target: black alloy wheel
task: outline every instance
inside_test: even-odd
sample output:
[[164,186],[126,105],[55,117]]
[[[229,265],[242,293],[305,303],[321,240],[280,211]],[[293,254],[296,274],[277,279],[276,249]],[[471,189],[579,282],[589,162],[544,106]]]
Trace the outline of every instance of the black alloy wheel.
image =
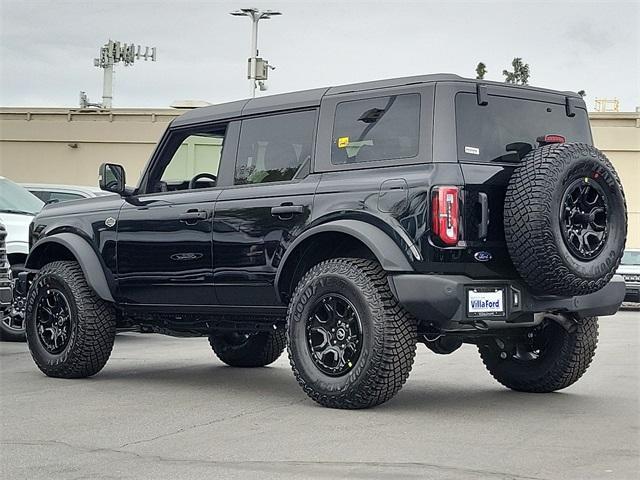
[[0,340],[21,342],[25,342],[25,315],[26,295],[19,294],[15,288],[16,280],[15,275],[10,268],[9,276],[13,297],[11,304],[5,311],[0,312]]
[[520,341],[516,343],[511,358],[514,362],[519,363],[538,362],[551,352],[553,344],[553,339],[558,336],[562,327],[555,322],[545,321],[527,333],[526,337]]
[[551,315],[539,325],[524,332],[519,339],[495,338],[479,346],[480,355],[487,369],[498,382],[511,389],[524,392],[544,393],[563,389],[575,383],[587,370],[593,358],[597,346],[598,334],[598,317],[588,317],[580,319],[573,317],[571,327],[563,326]]
[[40,343],[49,354],[58,354],[64,350],[68,344],[71,334],[71,310],[67,299],[62,291],[57,289],[52,288],[47,290],[45,295],[41,296],[35,308],[35,314],[36,330]]
[[321,405],[332,408],[355,409],[372,407],[390,400],[402,387],[409,375],[415,354],[417,338],[417,322],[397,301],[390,289],[387,274],[376,261],[357,258],[332,258],[324,261],[310,268],[298,282],[289,304],[287,319],[287,335],[290,362],[296,379],[306,394]]
[[585,177],[574,181],[565,190],[560,209],[561,229],[564,242],[571,253],[581,260],[590,260],[600,254],[606,243],[608,228],[607,216],[608,204],[606,195],[602,188],[597,181]]
[[312,307],[310,317],[307,322],[306,330],[308,346],[314,364],[325,374],[336,377],[344,375],[351,370],[359,358],[362,346],[362,327],[360,319],[355,308],[351,302],[341,295],[335,294],[328,294],[318,299]]
[[13,332],[18,335],[24,335],[24,315],[14,315],[15,310],[13,306],[8,311],[2,318],[2,325],[6,331]]
[[60,378],[85,378],[96,374],[104,367],[111,353],[116,333],[116,313],[112,303],[103,300],[89,287],[79,264],[74,261],[54,261],[43,266],[36,275],[27,293],[25,316],[25,327],[27,343],[32,356],[39,369],[48,376]]

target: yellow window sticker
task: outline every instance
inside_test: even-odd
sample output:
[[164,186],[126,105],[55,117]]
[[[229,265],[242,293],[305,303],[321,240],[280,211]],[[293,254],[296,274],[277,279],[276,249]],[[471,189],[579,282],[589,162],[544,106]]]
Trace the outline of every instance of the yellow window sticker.
[[340,148],[346,148],[349,144],[349,137],[339,137],[337,141],[337,147]]

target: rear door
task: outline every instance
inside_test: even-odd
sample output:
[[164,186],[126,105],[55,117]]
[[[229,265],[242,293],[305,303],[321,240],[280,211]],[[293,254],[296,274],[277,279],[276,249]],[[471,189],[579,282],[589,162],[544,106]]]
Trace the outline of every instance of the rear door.
[[[478,276],[498,274],[505,276],[514,276],[515,272],[506,249],[503,225],[503,208],[506,189],[513,170],[530,150],[539,147],[536,138],[548,134],[558,134],[564,136],[567,142],[592,143],[586,108],[575,108],[575,116],[567,116],[565,95],[532,91],[510,87],[487,86],[487,97],[479,99],[475,84],[467,88],[461,87],[454,95],[455,109],[456,156],[461,165],[465,185],[464,208],[464,238],[470,248],[465,251],[462,260],[471,264],[469,272]],[[491,253],[492,261],[482,265],[473,257],[479,251]]]
[[309,175],[317,120],[317,109],[309,109],[250,118],[242,121],[239,143],[232,184],[222,192],[216,204],[213,226],[214,258],[214,279],[218,301],[223,305],[278,306],[275,294],[274,282],[280,260],[289,244],[309,221],[318,176]]

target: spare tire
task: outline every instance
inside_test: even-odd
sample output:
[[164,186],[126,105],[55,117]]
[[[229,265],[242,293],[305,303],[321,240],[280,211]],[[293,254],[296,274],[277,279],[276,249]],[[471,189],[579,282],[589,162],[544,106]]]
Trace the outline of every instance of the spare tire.
[[615,273],[624,250],[627,231],[627,218],[625,197],[618,176],[611,163],[602,152],[590,145],[578,143],[544,145],[526,155],[512,176],[507,189],[504,208],[505,238],[511,258],[519,274],[535,293],[566,296],[590,294],[604,287]]

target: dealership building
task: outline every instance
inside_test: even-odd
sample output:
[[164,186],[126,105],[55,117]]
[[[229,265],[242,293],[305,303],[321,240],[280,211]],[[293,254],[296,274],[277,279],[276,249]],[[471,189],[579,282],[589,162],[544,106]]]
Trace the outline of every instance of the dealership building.
[[[98,166],[105,161],[125,165],[129,184],[135,184],[157,142],[171,120],[185,111],[181,109],[132,109],[86,110],[58,108],[0,108],[0,174],[17,182],[96,185]],[[593,112],[589,114],[595,143],[612,161],[621,178],[626,195],[629,218],[628,247],[640,248],[640,147],[640,111],[632,112]],[[200,152],[221,147],[214,143],[185,145],[182,153],[185,157],[184,165],[197,164]]]

